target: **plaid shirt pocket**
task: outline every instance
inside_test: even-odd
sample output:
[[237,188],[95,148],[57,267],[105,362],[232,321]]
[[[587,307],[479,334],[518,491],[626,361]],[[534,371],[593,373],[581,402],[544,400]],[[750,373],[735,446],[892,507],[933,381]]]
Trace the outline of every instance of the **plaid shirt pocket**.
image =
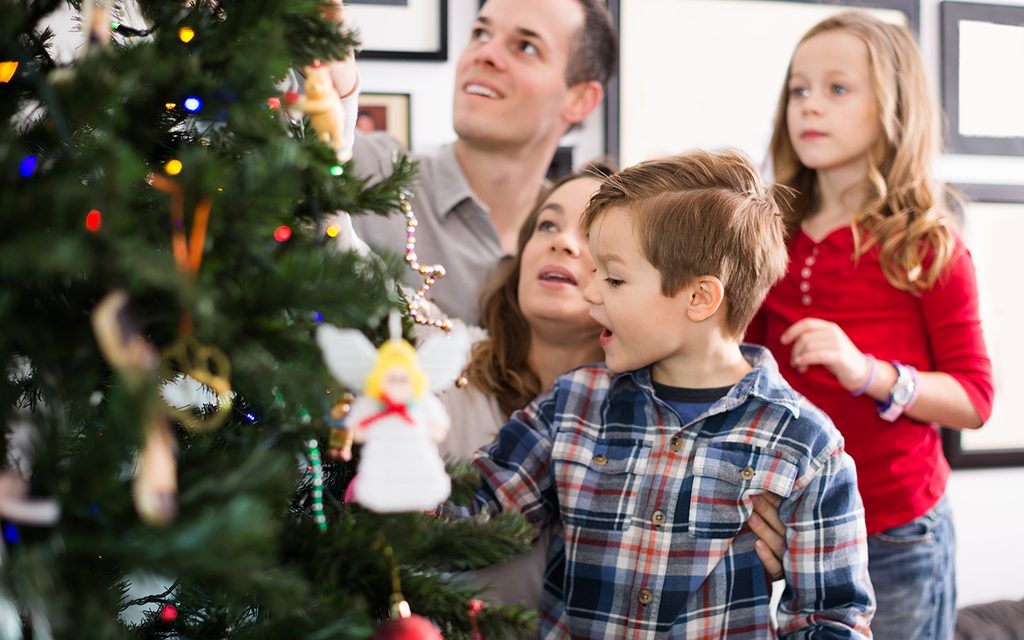
[[637,500],[650,451],[650,444],[640,440],[591,440],[577,436],[570,439],[556,439],[552,449],[552,457],[563,520],[570,526],[601,530],[621,530],[627,527],[637,509]]
[[694,454],[693,463],[694,480],[690,500],[689,522],[691,535],[697,538],[726,539],[735,537],[746,524],[753,510],[751,495],[769,492],[785,498],[789,496],[799,471],[796,465],[770,451],[743,444],[717,444],[699,447]]

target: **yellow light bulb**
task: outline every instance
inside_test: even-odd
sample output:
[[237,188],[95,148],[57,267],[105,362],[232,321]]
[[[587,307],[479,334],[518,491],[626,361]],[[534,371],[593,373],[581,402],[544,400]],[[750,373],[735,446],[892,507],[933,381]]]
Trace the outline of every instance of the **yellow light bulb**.
[[327,227],[326,232],[327,236],[334,238],[338,236],[339,232],[338,228],[332,224],[331,226]]
[[0,83],[6,83],[10,81],[20,64],[16,61],[6,61],[4,62],[0,62]]
[[188,27],[183,27],[179,30],[178,35],[179,39],[184,43],[188,43],[194,38],[195,34],[194,30]]
[[165,168],[166,173],[170,175],[178,175],[181,171],[183,167],[182,163],[178,159],[173,159],[166,163]]

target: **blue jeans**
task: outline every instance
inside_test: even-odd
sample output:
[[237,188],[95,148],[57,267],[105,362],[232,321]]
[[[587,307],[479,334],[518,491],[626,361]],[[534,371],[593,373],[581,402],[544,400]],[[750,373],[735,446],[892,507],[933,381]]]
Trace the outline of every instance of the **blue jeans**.
[[869,571],[877,599],[877,611],[871,626],[875,640],[950,640],[953,636],[956,614],[955,556],[955,534],[948,499],[944,496],[933,509],[907,524],[868,537]]

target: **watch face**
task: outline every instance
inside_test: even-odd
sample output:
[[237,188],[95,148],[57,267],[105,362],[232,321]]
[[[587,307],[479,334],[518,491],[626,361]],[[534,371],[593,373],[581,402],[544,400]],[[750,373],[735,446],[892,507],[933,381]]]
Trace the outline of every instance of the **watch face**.
[[903,386],[901,385],[894,389],[892,393],[892,402],[899,405],[905,405],[910,401],[912,394],[912,390],[909,385]]

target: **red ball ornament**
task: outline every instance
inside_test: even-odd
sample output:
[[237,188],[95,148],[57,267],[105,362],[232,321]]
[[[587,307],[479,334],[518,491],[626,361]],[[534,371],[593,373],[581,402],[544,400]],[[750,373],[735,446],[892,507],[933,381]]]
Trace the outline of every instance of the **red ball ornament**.
[[178,612],[175,606],[168,604],[163,607],[160,612],[160,617],[163,622],[169,623],[175,621],[178,615]]
[[373,640],[442,640],[443,636],[438,628],[426,618],[413,614],[409,617],[391,621],[381,626],[373,637]]
[[100,228],[102,224],[102,215],[100,211],[96,209],[92,209],[87,214],[85,221],[85,226],[88,231],[93,232],[97,232]]
[[282,243],[287,241],[291,237],[292,231],[287,225],[281,225],[275,229],[274,233],[274,237],[278,242]]

